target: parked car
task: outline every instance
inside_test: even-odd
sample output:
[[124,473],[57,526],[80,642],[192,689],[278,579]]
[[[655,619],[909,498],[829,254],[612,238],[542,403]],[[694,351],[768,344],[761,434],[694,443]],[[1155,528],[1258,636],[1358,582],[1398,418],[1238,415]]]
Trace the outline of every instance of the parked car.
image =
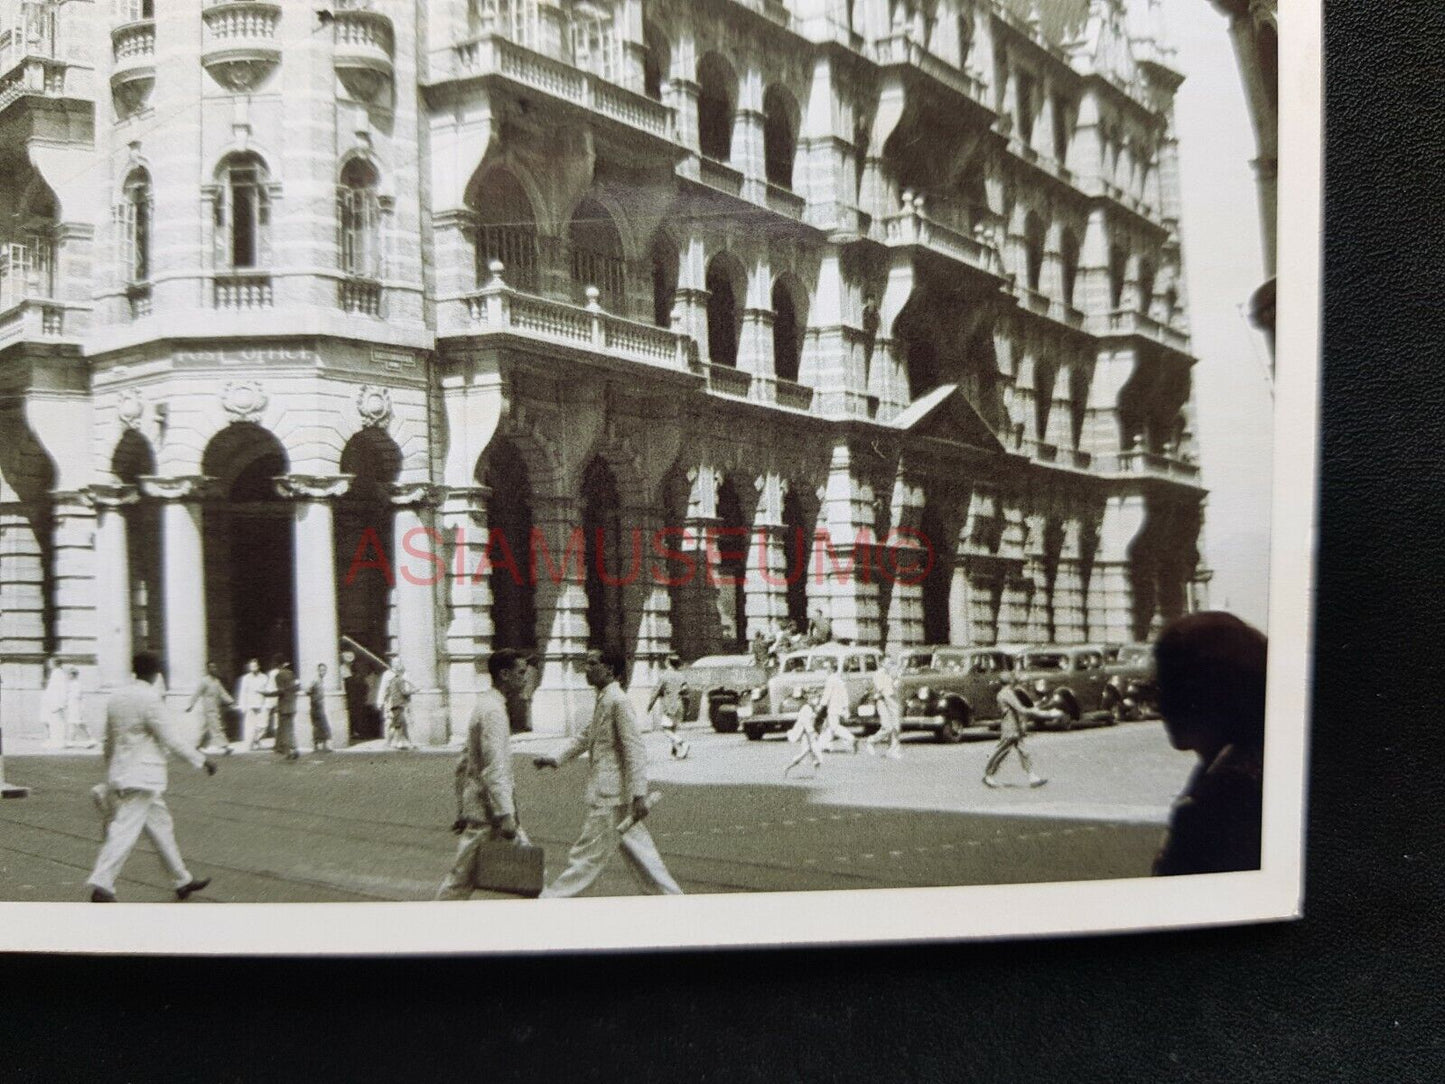
[[760,740],[766,733],[791,730],[807,691],[821,688],[830,673],[840,670],[849,693],[850,709],[845,725],[870,731],[877,729],[877,720],[871,713],[866,717],[859,717],[858,707],[873,688],[874,677],[881,663],[882,653],[875,648],[829,643],[785,655],[770,680],[739,705],[738,712],[743,731],[750,740]]
[[767,685],[769,671],[756,665],[752,655],[708,655],[691,663],[682,670],[688,686],[687,718],[698,718],[705,710],[707,719],[715,731],[722,733],[735,733],[739,726],[738,706],[740,701],[750,699],[753,690]]
[[1104,648],[1098,645],[1057,645],[1032,647],[1016,652],[1013,662],[1020,673],[1022,685],[1035,704],[1044,709],[1061,709],[1065,716],[1058,725],[1067,730],[1084,721],[1116,721],[1104,699],[1108,676],[1104,667]]
[[911,648],[902,654],[899,690],[904,731],[931,731],[939,742],[960,742],[970,729],[985,726],[1000,716],[996,696],[1002,683],[1002,674],[1011,668],[1012,660],[1006,652],[993,648],[947,647]]
[[1112,712],[1116,721],[1135,720],[1157,716],[1157,688],[1152,644],[1107,644],[1104,649],[1105,660],[1104,667],[1107,677],[1104,695],[1104,707]]

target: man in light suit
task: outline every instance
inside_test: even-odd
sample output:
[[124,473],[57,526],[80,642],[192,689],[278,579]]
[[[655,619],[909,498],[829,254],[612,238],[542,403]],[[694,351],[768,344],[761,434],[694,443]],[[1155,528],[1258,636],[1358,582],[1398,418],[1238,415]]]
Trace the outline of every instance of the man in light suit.
[[[586,679],[598,691],[596,704],[590,726],[557,755],[534,758],[537,769],[558,767],[586,752],[591,756],[587,792],[588,811],[580,837],[569,853],[567,867],[542,893],[543,897],[573,897],[588,887],[601,873],[614,850],[619,849],[644,894],[681,894],[682,890],[668,872],[642,820],[649,814],[646,756],[633,705],[619,683],[627,666],[620,652],[589,651],[586,658]],[[637,822],[624,834],[617,833],[617,825],[629,816]]]
[[258,659],[252,658],[246,661],[246,669],[238,681],[235,697],[236,704],[242,714],[242,731],[240,737],[252,749],[257,749],[267,721],[266,676],[260,671]]
[[480,694],[469,724],[466,746],[456,772],[458,816],[453,828],[462,836],[454,863],[437,894],[437,900],[467,900],[473,892],[477,849],[482,842],[499,840],[529,842],[519,826],[516,814],[510,745],[509,701],[524,687],[529,669],[527,657],[514,650],[503,648],[493,653],[487,663],[493,686]]
[[107,703],[104,749],[111,811],[104,842],[88,882],[92,889],[91,902],[116,903],[115,880],[143,830],[149,837],[173,882],[177,898],[182,901],[209,885],[209,878],[195,880],[184,864],[175,839],[172,819],[163,797],[168,782],[167,751],[214,776],[216,764],[176,736],[164,721],[162,697],[153,683],[161,668],[157,656],[144,651],[133,659],[135,682],[114,692]]

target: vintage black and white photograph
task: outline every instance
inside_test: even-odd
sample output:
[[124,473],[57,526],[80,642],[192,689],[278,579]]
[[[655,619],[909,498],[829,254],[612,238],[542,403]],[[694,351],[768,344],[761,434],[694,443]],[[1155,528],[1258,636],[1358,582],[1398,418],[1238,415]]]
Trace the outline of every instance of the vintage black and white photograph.
[[[142,951],[447,951],[975,937],[1292,917],[1299,899],[1315,361],[1310,333],[1275,344],[1281,15],[1271,0],[6,0],[0,3],[0,683],[0,947]],[[1312,325],[1315,267],[1307,236],[1283,276]],[[235,904],[377,904],[288,910],[282,924]]]

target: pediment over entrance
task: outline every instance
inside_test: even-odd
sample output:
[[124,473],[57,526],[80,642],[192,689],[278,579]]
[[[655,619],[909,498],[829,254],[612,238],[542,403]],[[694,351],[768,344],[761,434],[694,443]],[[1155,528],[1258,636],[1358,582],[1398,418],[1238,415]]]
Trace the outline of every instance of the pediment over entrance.
[[1005,452],[1005,448],[958,384],[946,384],[934,389],[913,403],[892,420],[893,427],[913,435],[927,437],[990,452]]

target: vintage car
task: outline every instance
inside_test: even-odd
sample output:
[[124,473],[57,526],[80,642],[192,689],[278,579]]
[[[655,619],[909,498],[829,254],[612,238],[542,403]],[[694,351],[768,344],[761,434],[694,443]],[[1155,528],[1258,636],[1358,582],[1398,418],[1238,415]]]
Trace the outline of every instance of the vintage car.
[[687,683],[687,718],[699,718],[703,712],[714,730],[720,733],[733,733],[739,729],[738,703],[746,698],[750,701],[752,690],[766,686],[770,671],[757,665],[751,654],[706,656],[696,660],[684,668],[682,672]]
[[760,740],[766,733],[791,730],[808,690],[821,689],[829,674],[840,671],[849,693],[850,711],[845,725],[871,731],[878,727],[871,709],[867,717],[860,717],[858,707],[872,691],[874,679],[882,659],[882,653],[875,648],[830,643],[786,654],[769,682],[737,706],[743,731],[750,740]]
[[1105,649],[1098,645],[1054,645],[1032,647],[1016,651],[1013,658],[1015,668],[1020,671],[1020,683],[1038,707],[1063,711],[1063,716],[1058,725],[1067,730],[1082,722],[1116,722],[1105,700],[1108,675],[1104,669]]
[[941,646],[907,649],[902,653],[899,680],[899,695],[902,708],[902,728],[906,731],[931,731],[940,742],[960,742],[972,728],[986,727],[990,721],[998,718],[997,694],[1002,682],[1002,674],[1012,666],[1009,654],[994,648]]
[[1157,688],[1152,644],[1111,644],[1104,647],[1104,669],[1107,675],[1103,705],[1118,721],[1135,720],[1157,716]]

